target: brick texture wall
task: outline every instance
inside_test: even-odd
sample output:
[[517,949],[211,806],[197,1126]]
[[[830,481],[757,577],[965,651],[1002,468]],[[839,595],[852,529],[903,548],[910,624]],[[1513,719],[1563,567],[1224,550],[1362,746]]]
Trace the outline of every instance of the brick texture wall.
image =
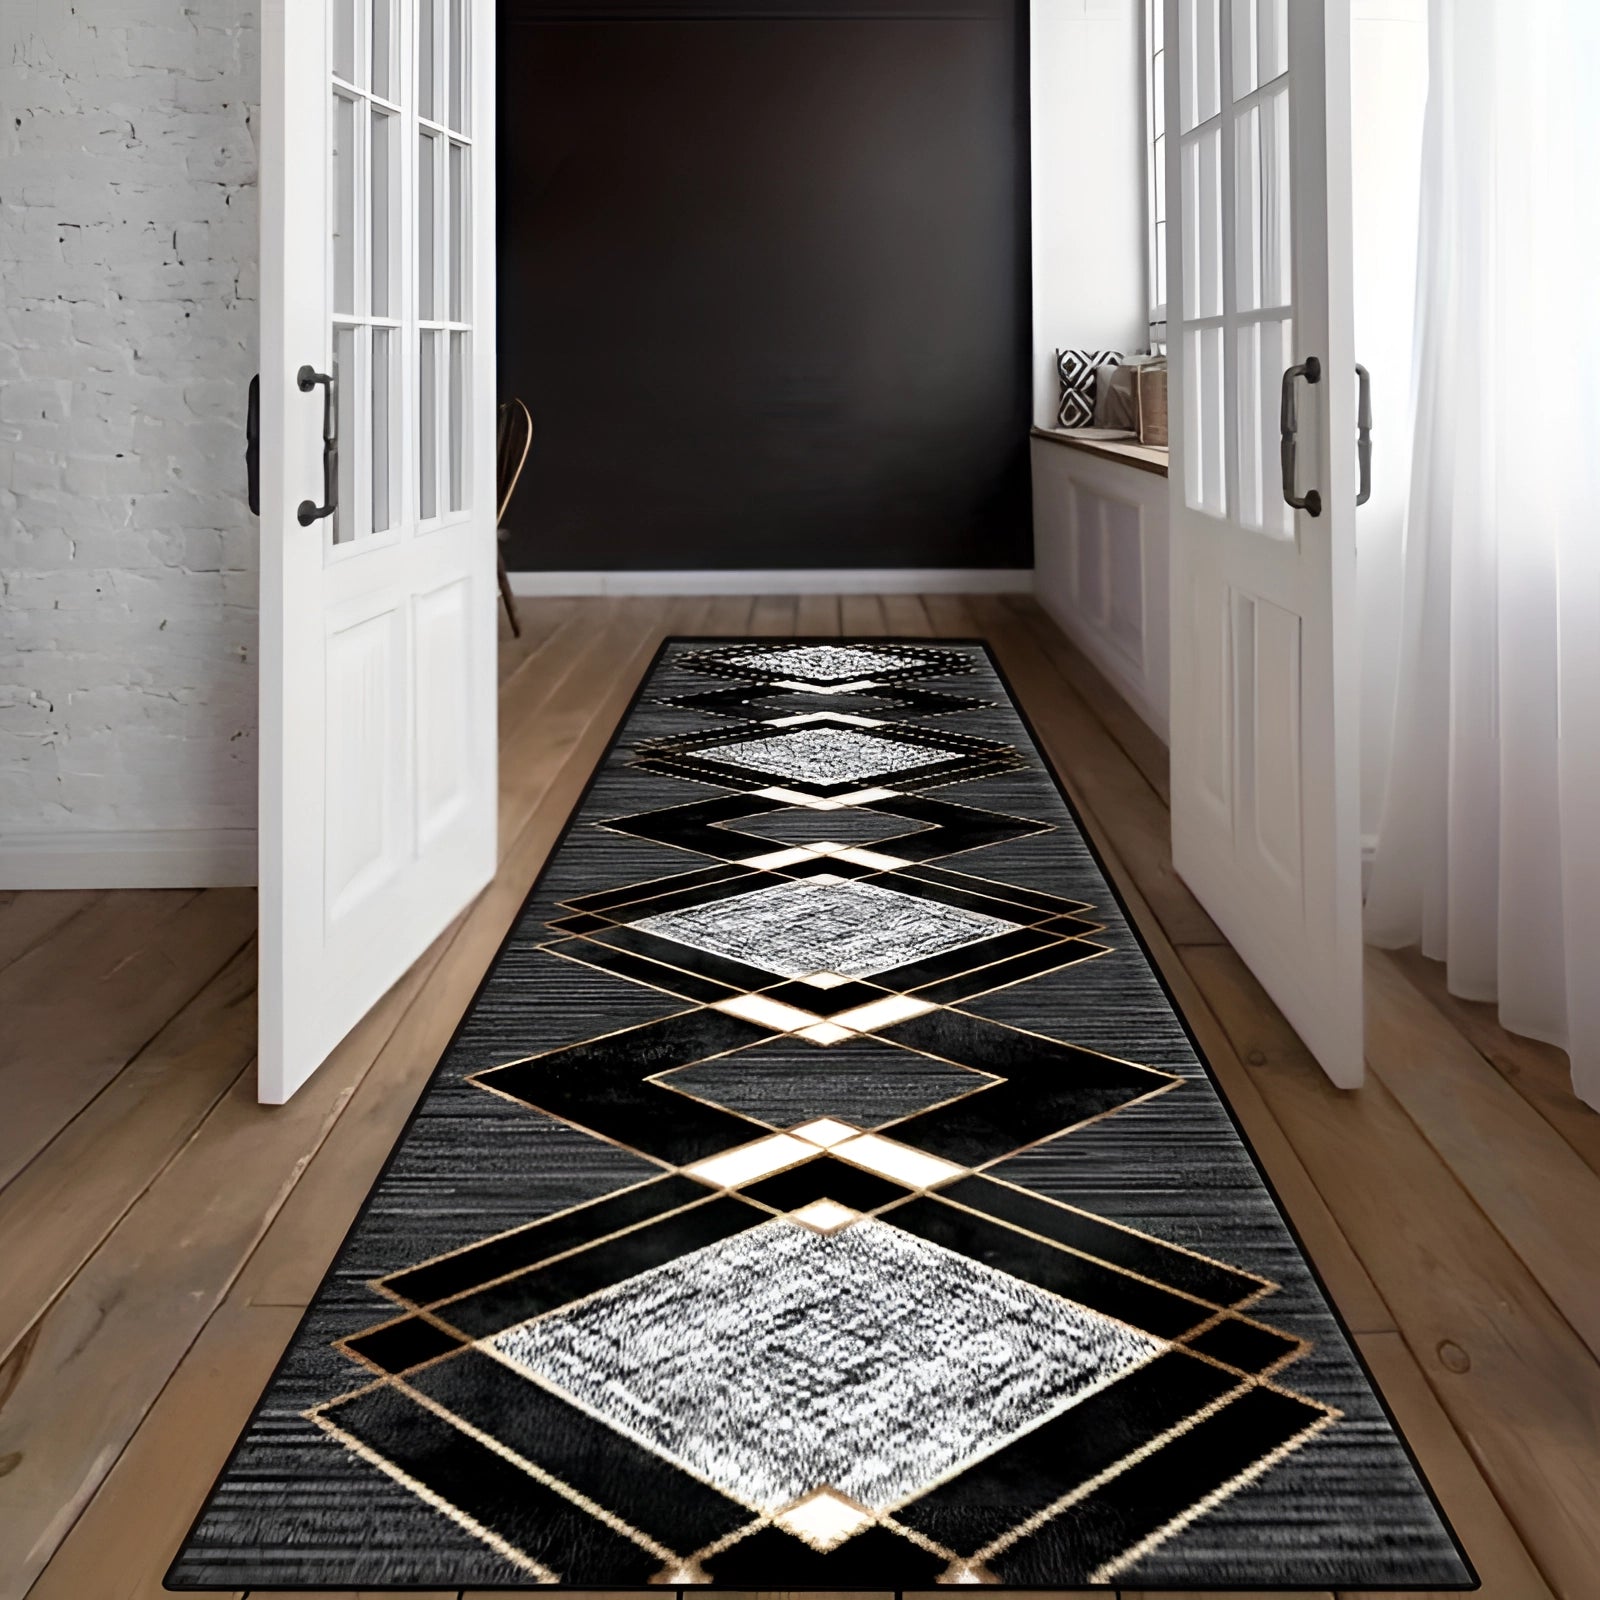
[[0,836],[253,829],[255,806],[257,528],[243,501],[243,421],[256,347],[256,113],[259,79],[255,0],[0,0],[0,786]]

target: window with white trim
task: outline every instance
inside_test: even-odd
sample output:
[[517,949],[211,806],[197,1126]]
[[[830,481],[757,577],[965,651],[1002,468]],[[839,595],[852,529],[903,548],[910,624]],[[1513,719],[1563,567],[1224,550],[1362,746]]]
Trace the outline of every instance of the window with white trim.
[[1145,0],[1145,67],[1147,203],[1146,275],[1150,348],[1160,354],[1166,351],[1166,190],[1165,77],[1167,55],[1164,37],[1164,0]]

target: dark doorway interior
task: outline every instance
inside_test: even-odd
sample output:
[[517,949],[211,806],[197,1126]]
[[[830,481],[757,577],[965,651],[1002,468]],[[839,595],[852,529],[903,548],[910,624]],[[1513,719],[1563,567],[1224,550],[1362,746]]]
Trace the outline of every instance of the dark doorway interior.
[[533,452],[510,517],[512,568],[571,570],[1026,566],[1032,561],[1026,447],[1030,409],[1026,7],[1009,0],[755,0],[733,9],[666,0],[627,5],[500,0],[499,338],[501,392],[526,398],[536,420]]

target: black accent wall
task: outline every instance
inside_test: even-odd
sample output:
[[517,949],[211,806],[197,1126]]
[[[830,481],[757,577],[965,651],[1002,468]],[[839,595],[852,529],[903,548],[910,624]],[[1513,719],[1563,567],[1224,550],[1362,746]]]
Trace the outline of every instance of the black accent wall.
[[513,570],[1027,566],[1032,562],[1027,447],[1031,406],[1026,5],[1014,0],[756,0],[723,8],[672,0],[627,4],[500,0],[499,351],[501,394],[523,396],[536,419],[533,452],[507,520]]

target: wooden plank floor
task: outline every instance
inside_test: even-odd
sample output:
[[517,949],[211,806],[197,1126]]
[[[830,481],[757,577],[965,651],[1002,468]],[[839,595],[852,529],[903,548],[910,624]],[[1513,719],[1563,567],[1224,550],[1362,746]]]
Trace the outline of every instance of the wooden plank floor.
[[1489,1009],[1453,999],[1433,963],[1372,952],[1369,961],[1369,1082],[1355,1094],[1334,1091],[1170,866],[1165,749],[1030,601],[984,597],[845,596],[523,601],[524,637],[503,641],[501,663],[501,868],[497,878],[353,1032],[290,1106],[268,1111],[253,1101],[254,907],[249,892],[15,893],[0,902],[0,1600],[153,1600],[172,1554],[662,637],[680,634],[972,636],[989,638],[1303,1237],[1495,1600],[1591,1600],[1600,1593],[1600,1270],[1593,1241],[1600,1210],[1600,1119],[1570,1095],[1561,1053],[1504,1034]]

